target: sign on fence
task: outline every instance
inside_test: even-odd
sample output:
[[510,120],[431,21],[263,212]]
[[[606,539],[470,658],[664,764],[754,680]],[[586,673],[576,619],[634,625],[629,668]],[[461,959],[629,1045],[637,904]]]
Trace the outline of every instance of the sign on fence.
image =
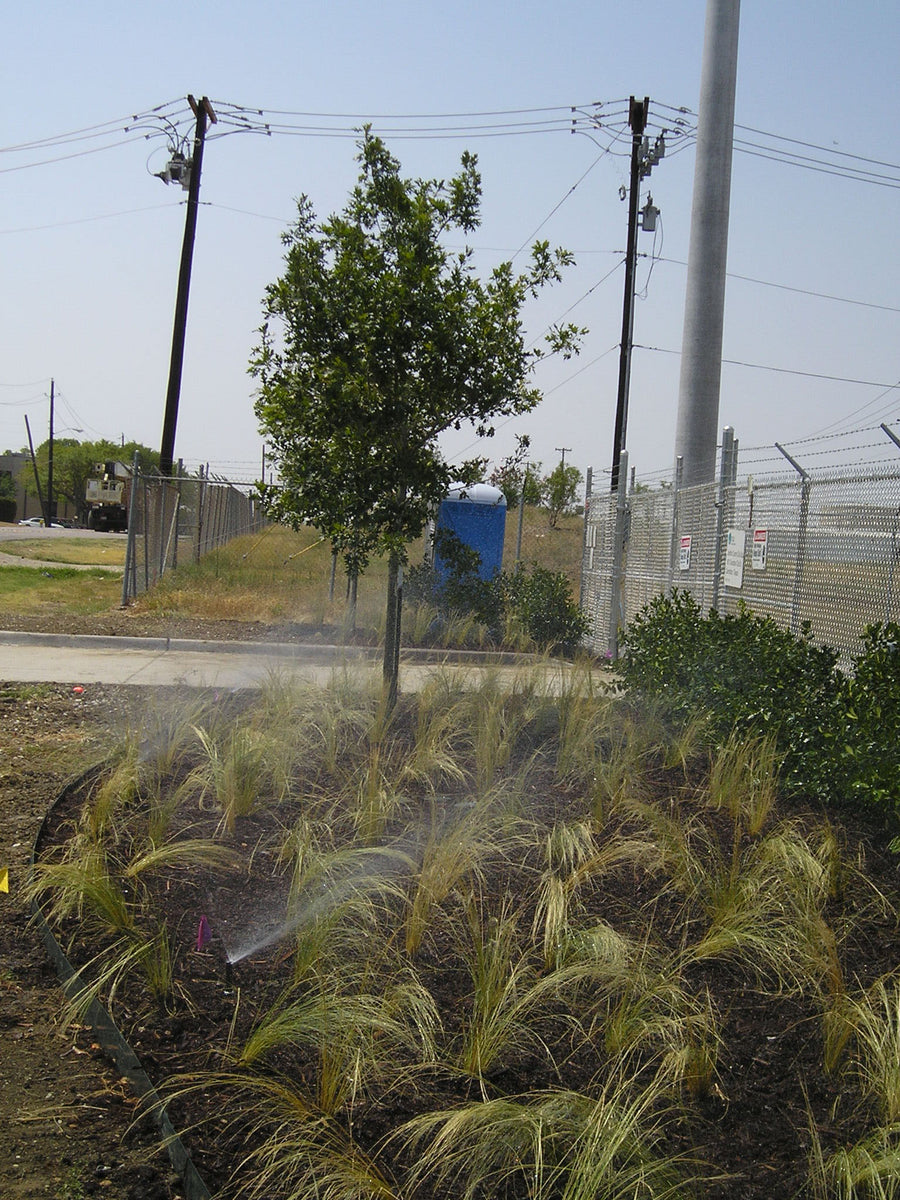
[[752,559],[752,568],[755,570],[765,570],[767,561],[768,535],[768,529],[754,529],[753,534]]
[[745,531],[741,529],[729,529],[727,539],[724,572],[724,583],[726,587],[741,589],[743,582],[743,575],[745,544]]
[[679,562],[679,569],[682,571],[689,571],[691,563],[691,551],[692,539],[691,535],[683,535],[680,539]]

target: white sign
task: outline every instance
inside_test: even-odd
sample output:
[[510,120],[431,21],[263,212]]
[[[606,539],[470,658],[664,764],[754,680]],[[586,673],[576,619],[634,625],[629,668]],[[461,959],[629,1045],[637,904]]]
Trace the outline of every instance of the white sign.
[[691,535],[685,535],[680,538],[679,567],[680,571],[689,571],[691,563],[691,551],[692,539]]
[[755,570],[766,570],[767,555],[768,529],[754,529],[753,534],[752,557],[752,568]]
[[745,544],[745,529],[729,529],[727,536],[724,575],[725,586],[738,589],[742,588]]

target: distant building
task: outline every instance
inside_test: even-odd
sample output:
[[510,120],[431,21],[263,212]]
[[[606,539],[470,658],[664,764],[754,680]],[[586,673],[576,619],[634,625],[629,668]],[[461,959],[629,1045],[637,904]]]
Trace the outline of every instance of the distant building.
[[[25,453],[8,453],[0,455],[0,474],[7,473],[11,475],[15,489],[16,509],[14,520],[18,521],[30,517],[43,515],[34,478],[29,455]],[[73,518],[77,515],[66,500],[56,495],[56,511],[58,517]]]

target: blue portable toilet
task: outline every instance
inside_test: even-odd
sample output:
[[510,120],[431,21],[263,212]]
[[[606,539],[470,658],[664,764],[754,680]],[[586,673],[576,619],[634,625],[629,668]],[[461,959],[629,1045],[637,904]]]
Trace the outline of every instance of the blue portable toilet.
[[454,484],[439,507],[435,528],[436,545],[434,559],[434,569],[440,584],[445,581],[449,573],[448,565],[442,560],[438,549],[440,531],[445,530],[453,534],[466,546],[478,552],[480,559],[478,574],[482,580],[488,581],[501,570],[502,563],[506,518],[506,498],[501,490],[489,484]]

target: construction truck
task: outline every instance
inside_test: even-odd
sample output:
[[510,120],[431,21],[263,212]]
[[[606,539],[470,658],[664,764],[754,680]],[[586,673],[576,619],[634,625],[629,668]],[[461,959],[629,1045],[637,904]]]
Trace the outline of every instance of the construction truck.
[[95,477],[88,478],[85,495],[88,528],[100,531],[125,532],[128,526],[128,503],[130,491],[131,470],[120,462],[109,461],[94,464]]

